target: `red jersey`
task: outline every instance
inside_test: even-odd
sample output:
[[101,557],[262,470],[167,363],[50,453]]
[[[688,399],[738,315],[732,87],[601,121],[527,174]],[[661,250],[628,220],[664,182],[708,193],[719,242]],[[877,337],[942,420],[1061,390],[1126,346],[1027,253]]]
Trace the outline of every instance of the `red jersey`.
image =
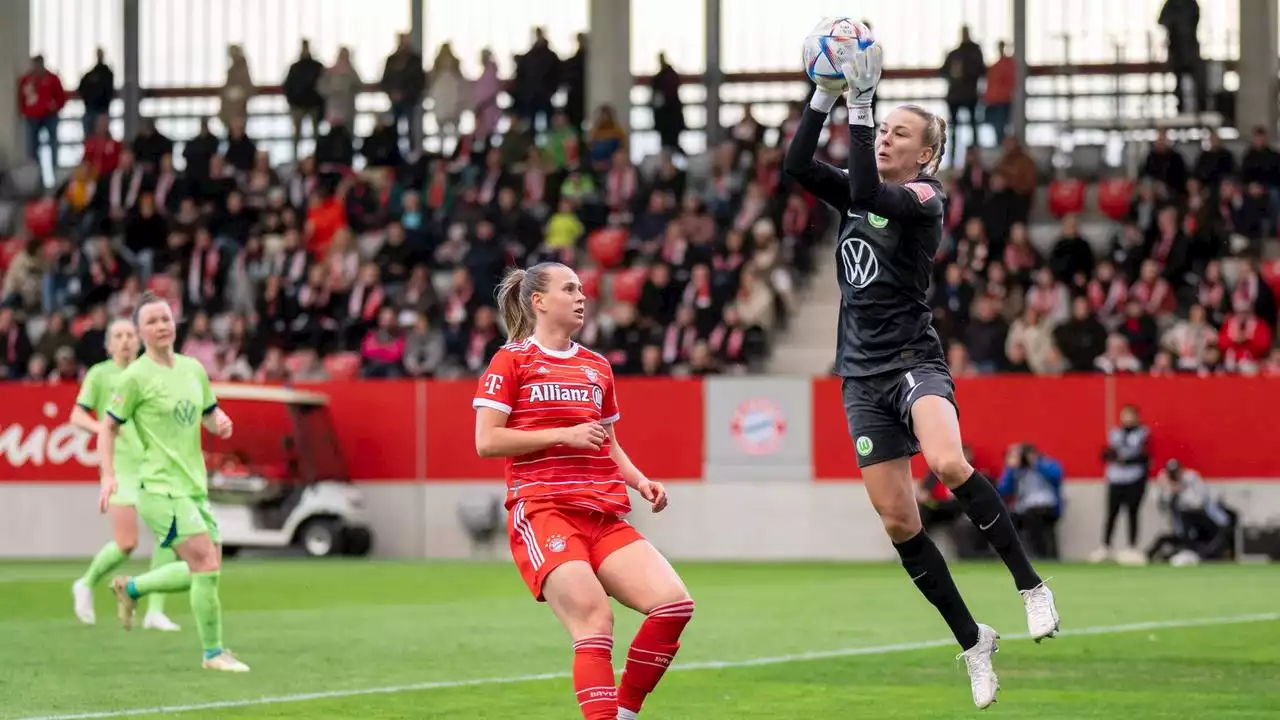
[[[488,407],[508,414],[507,428],[524,430],[570,427],[586,422],[613,423],[619,419],[612,369],[606,358],[576,343],[565,351],[552,351],[530,339],[501,347],[480,379],[473,401],[473,408]],[[592,451],[556,446],[534,453],[505,459],[505,473],[509,491],[506,506],[509,510],[518,501],[576,507],[609,514],[624,515],[630,511],[629,494],[619,466],[610,456],[608,439],[600,449]]]

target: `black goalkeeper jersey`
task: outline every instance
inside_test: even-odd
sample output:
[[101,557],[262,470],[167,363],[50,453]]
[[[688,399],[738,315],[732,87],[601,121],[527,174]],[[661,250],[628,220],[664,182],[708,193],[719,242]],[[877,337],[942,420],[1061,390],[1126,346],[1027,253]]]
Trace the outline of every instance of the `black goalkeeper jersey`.
[[941,241],[945,209],[945,196],[937,178],[923,174],[903,185],[880,182],[875,156],[875,129],[852,125],[848,171],[814,159],[814,154],[826,115],[807,107],[785,157],[785,169],[802,187],[841,213],[837,247],[837,274],[842,297],[837,342],[835,373],[843,377],[864,377],[908,369],[926,361],[945,361],[941,343],[932,325],[932,313],[927,301],[935,256]]

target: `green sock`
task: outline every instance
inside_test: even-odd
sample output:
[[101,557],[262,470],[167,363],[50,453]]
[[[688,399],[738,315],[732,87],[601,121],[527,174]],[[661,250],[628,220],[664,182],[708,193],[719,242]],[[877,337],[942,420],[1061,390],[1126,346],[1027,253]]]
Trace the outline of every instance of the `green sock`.
[[130,582],[130,594],[135,598],[156,593],[164,593],[179,592],[192,587],[192,575],[186,562],[171,562],[134,578]]
[[[156,546],[153,552],[150,570],[155,571],[170,564],[182,564],[185,568],[185,563],[179,561],[174,550],[170,548]],[[153,592],[148,597],[148,613],[163,613],[168,592]]]
[[87,571],[80,579],[85,585],[92,587],[127,560],[129,556],[121,550],[115,542],[107,542],[94,557]]
[[222,614],[218,587],[220,575],[219,571],[194,573],[191,577],[190,602],[197,625],[197,630],[205,652],[222,650]]

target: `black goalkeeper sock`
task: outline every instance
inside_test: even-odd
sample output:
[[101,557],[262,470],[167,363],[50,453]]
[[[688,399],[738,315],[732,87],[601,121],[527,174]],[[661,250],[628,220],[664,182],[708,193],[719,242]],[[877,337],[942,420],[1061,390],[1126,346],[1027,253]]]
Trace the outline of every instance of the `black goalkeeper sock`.
[[936,607],[950,628],[962,649],[967,650],[977,644],[979,636],[978,626],[964,602],[954,581],[942,553],[927,534],[922,531],[910,539],[893,545],[901,557],[903,567],[926,599]]
[[966,482],[951,490],[968,516],[1000,556],[1012,575],[1018,590],[1029,590],[1041,584],[1042,580],[1034,569],[1013,524],[1011,517],[1002,499],[988,479],[976,470]]

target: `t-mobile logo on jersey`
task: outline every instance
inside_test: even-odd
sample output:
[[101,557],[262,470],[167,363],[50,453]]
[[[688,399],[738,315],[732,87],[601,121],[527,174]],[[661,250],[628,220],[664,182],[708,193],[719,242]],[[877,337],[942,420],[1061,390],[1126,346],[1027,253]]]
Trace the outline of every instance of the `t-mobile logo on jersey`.
[[485,390],[488,395],[496,395],[501,388],[503,383],[503,377],[497,374],[488,374],[485,380]]
[[844,270],[847,283],[858,290],[867,287],[878,275],[879,270],[878,261],[873,248],[864,240],[850,237],[842,242],[839,251]]

